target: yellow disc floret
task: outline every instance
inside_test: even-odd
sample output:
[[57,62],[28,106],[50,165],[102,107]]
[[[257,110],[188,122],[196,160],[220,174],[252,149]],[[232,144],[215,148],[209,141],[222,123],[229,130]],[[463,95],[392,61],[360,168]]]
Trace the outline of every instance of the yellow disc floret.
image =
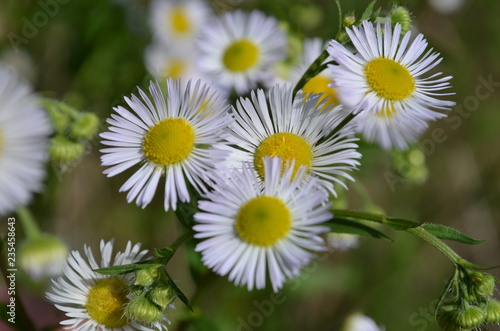
[[278,157],[282,159],[283,165],[282,172],[286,165],[293,161],[295,162],[294,166],[293,177],[300,166],[306,166],[308,171],[311,168],[313,154],[312,148],[303,138],[298,135],[291,133],[277,133],[268,137],[260,143],[255,152],[254,159],[254,165],[260,176],[264,177],[264,170],[263,157]]
[[280,239],[284,237],[289,233],[291,226],[291,214],[288,208],[283,201],[275,197],[267,196],[261,196],[252,199],[247,204],[243,205],[237,215],[235,225],[238,235],[249,244],[261,246],[269,246],[273,245]]
[[326,100],[324,105],[322,109],[329,108],[334,105],[340,103],[337,96],[336,89],[329,86],[330,83],[332,83],[332,79],[331,79],[326,76],[322,74],[319,74],[312,78],[304,85],[303,90],[307,95],[314,93],[317,94],[322,93],[322,97],[318,100],[318,104],[324,100]]
[[259,49],[257,45],[253,42],[247,39],[241,39],[232,43],[225,51],[223,55],[223,62],[226,68],[232,71],[236,72],[240,71],[244,71],[254,66],[258,62],[259,56]]
[[144,154],[151,161],[160,165],[167,166],[184,160],[190,153],[194,147],[195,133],[192,126],[185,120],[181,118],[167,118],[156,124],[147,132],[144,138],[143,148]]
[[410,95],[415,89],[415,80],[407,68],[399,63],[387,58],[381,57],[370,61],[365,67],[365,73],[369,86],[375,91],[377,95],[385,99],[396,101],[402,100]]
[[179,6],[173,6],[169,12],[167,17],[167,21],[174,33],[180,35],[185,35],[190,33],[192,29],[191,23],[186,11],[183,7]]
[[91,289],[87,297],[87,302],[85,307],[89,316],[98,323],[109,328],[119,328],[127,324],[127,320],[124,316],[124,305],[128,302],[127,295],[127,286],[123,280],[119,278],[107,278],[98,281]]

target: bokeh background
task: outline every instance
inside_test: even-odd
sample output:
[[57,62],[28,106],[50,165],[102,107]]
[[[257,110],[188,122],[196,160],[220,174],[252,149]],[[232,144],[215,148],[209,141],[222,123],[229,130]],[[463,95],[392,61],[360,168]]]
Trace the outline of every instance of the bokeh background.
[[[476,90],[482,79],[500,82],[500,2],[495,0],[411,0],[397,2],[411,10],[416,31],[424,33],[430,45],[445,58],[437,69],[453,76],[452,85],[457,106],[448,119],[433,123],[414,153],[387,153],[373,145],[362,144],[362,167],[354,174],[356,181],[344,195],[348,208],[384,211],[388,215],[449,225],[485,242],[477,246],[449,243],[465,258],[482,265],[500,265],[500,110],[500,83],[493,86],[488,97],[478,97]],[[393,242],[362,238],[358,248],[344,252],[333,251],[323,255],[302,272],[301,277],[286,284],[284,291],[277,296],[268,291],[248,292],[211,273],[203,274],[196,285],[185,261],[193,256],[180,249],[167,269],[177,283],[194,302],[195,310],[192,314],[178,301],[176,310],[169,312],[174,330],[339,330],[346,316],[354,312],[364,312],[389,330],[437,331],[433,321],[433,309],[446,280],[452,275],[453,268],[447,259],[427,244],[409,235],[387,231]],[[22,42],[13,41],[11,32],[22,37],[26,27],[49,0],[0,0],[0,59],[16,66],[40,94],[62,100],[79,109],[96,113],[102,121],[102,131],[113,106],[123,103],[123,96],[136,91],[136,86],[145,87],[151,77],[145,69],[143,53],[151,38],[148,16],[148,0],[55,0],[57,9]],[[122,249],[128,240],[143,243],[143,247],[150,249],[165,247],[182,232],[172,215],[164,212],[162,200],[159,196],[144,210],[126,202],[125,195],[117,191],[130,172],[108,179],[102,173],[99,158],[100,142],[95,138],[83,159],[70,165],[51,164],[45,192],[37,195],[31,208],[42,230],[59,236],[72,249],[81,250],[85,242],[97,251],[99,240],[115,238],[115,249]],[[284,0],[215,0],[210,2],[216,12],[258,8],[282,21],[297,37],[321,37],[326,40],[335,35],[339,17],[334,1]],[[17,281],[30,311],[40,328],[55,326],[62,315],[42,298],[46,283],[33,283],[20,273]],[[360,15],[370,2],[366,0],[341,1],[345,12],[352,10]],[[377,5],[388,11],[394,3],[378,0]],[[1,221],[0,233],[5,233],[6,225]]]

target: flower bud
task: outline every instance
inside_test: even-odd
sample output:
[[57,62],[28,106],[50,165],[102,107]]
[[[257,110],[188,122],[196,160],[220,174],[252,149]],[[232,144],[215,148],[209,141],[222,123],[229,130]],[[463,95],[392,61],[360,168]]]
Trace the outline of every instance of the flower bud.
[[405,8],[401,6],[397,6],[392,9],[389,14],[390,19],[393,24],[400,23],[401,25],[401,33],[403,34],[407,32],[411,29],[411,19],[410,12]]
[[473,272],[470,274],[470,278],[473,284],[473,289],[476,295],[482,297],[490,297],[494,294],[495,284],[496,283],[495,278],[491,275],[487,273],[479,272]]
[[460,329],[457,323],[455,318],[457,311],[459,307],[455,305],[443,305],[438,308],[436,315],[436,321],[442,331],[455,331]]
[[27,240],[23,242],[19,249],[19,260],[21,268],[35,280],[37,280],[43,277],[49,277],[59,275],[62,271],[64,267],[68,253],[68,249],[66,245],[57,238],[49,235],[43,234],[43,235],[27,239]]
[[349,28],[355,24],[356,20],[355,16],[353,15],[346,15],[344,18],[343,22],[343,26]]
[[70,132],[71,136],[77,139],[91,139],[97,132],[99,124],[99,119],[95,114],[91,113],[82,113],[77,117],[73,123],[70,128]]
[[458,326],[462,329],[472,329],[480,326],[484,322],[485,316],[485,311],[479,307],[467,305],[463,310],[456,311],[455,319]]
[[171,303],[176,299],[176,295],[172,288],[170,287],[162,286],[161,286],[153,288],[150,293],[150,297],[151,301],[163,309],[164,309]]
[[60,134],[51,139],[51,142],[49,150],[50,155],[52,160],[57,162],[70,163],[77,160],[84,152],[84,147],[82,144],[71,141]]
[[500,301],[491,299],[487,301],[483,308],[485,315],[484,323],[489,324],[496,324],[500,323]]
[[130,319],[144,323],[153,323],[162,320],[163,316],[163,310],[143,296],[131,300],[125,307],[125,316]]
[[140,286],[147,287],[151,286],[157,278],[159,274],[158,270],[157,268],[154,268],[150,269],[138,269],[135,273],[135,280],[134,285]]

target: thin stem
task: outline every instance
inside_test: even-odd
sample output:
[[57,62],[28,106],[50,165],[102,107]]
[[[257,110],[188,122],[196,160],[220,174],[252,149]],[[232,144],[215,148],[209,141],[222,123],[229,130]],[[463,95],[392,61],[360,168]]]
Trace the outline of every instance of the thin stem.
[[304,74],[302,76],[296,85],[293,91],[293,97],[294,99],[299,90],[303,89],[303,88],[310,79],[314,77],[318,74],[320,73],[322,67],[322,63],[328,58],[329,54],[326,49],[325,49],[308,68]]
[[456,265],[461,265],[464,260],[453,250],[447,245],[436,237],[430,233],[425,229],[421,227],[417,227],[411,228],[406,229],[406,231],[426,241],[432,245],[436,248],[442,253],[451,261]]
[[178,239],[177,237],[176,241],[166,248],[167,249],[173,253],[168,256],[163,258],[159,260],[161,264],[166,265],[167,265],[170,260],[173,256],[176,251],[182,244],[188,240],[193,238],[194,231],[188,231],[181,235]]
[[325,137],[323,137],[318,141],[318,145],[332,138],[342,129],[358,114],[350,113],[332,130],[332,132]]
[[19,207],[17,211],[18,216],[22,226],[27,238],[37,238],[41,236],[41,232],[36,222],[32,216],[31,212],[25,207]]

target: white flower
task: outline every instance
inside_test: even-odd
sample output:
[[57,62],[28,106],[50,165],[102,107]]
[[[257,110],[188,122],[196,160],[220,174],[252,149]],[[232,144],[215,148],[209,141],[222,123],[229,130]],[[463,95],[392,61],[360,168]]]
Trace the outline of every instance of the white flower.
[[329,247],[335,250],[344,251],[354,248],[357,248],[359,245],[359,236],[357,235],[345,233],[332,233],[327,233],[327,243]]
[[116,113],[107,120],[109,132],[101,133],[102,144],[112,147],[102,149],[102,166],[112,166],[104,171],[110,178],[140,163],[140,169],[124,183],[119,191],[128,191],[127,198],[128,202],[134,201],[143,208],[152,201],[161,177],[166,177],[164,204],[165,210],[176,209],[178,199],[184,203],[190,200],[187,183],[189,183],[200,193],[206,190],[206,184],[209,180],[207,173],[219,162],[225,158],[225,153],[219,149],[205,148],[223,142],[222,137],[229,122],[228,107],[218,94],[212,91],[198,80],[193,87],[189,81],[185,90],[181,88],[181,82],[168,79],[167,90],[165,97],[158,84],[151,83],[149,90],[153,98],[153,103],[143,91],[138,90],[142,100],[133,95],[125,100],[134,113],[120,106],[115,109]]
[[358,146],[353,142],[357,139],[351,137],[352,129],[348,124],[334,135],[324,141],[320,140],[330,134],[344,118],[338,107],[329,111],[321,111],[324,107],[324,102],[318,102],[319,95],[313,95],[304,100],[303,94],[299,93],[292,99],[293,87],[285,85],[274,85],[269,92],[269,106],[263,90],[252,92],[251,99],[240,99],[233,111],[236,119],[231,126],[232,130],[228,138],[229,142],[236,147],[231,147],[231,166],[236,166],[243,163],[251,163],[260,175],[264,175],[262,158],[266,156],[271,157],[277,156],[288,162],[295,161],[295,169],[303,165],[307,167],[306,173],[318,176],[321,180],[322,185],[335,195],[333,181],[345,187],[341,177],[354,180],[348,173],[356,167],[359,163],[360,154],[355,150]]
[[108,276],[95,272],[93,269],[130,264],[140,261],[147,254],[147,250],[140,250],[141,245],[128,242],[124,252],[118,252],[112,261],[113,240],[106,243],[102,240],[100,245],[101,260],[98,264],[90,248],[86,244],[84,248],[86,259],[77,251],[73,251],[70,255],[62,276],[54,279],[51,291],[46,293],[47,298],[53,302],[58,309],[66,313],[67,319],[60,323],[67,329],[83,331],[99,330],[103,331],[112,330],[166,330],[166,324],[168,320],[164,317],[162,321],[153,323],[153,325],[146,327],[128,319],[124,315],[124,306],[128,301],[129,286],[131,281],[130,274],[114,276]]
[[68,255],[68,247],[56,237],[46,234],[41,234],[41,235],[27,239],[20,245],[18,253],[19,255],[19,263],[22,269],[27,273],[35,280],[45,277],[50,277],[57,276],[61,274],[66,263],[66,259]]
[[380,327],[370,318],[362,314],[356,313],[349,316],[344,325],[342,331],[383,331],[386,329]]
[[39,107],[30,87],[25,84],[8,68],[0,65],[0,204],[0,215],[6,214],[29,203],[33,193],[42,190],[42,181],[45,176],[45,163],[48,157],[47,149],[52,128],[47,114]]
[[[303,92],[307,94],[314,93],[318,94],[319,93],[323,94],[319,100],[320,102],[326,99],[324,107],[330,107],[333,105],[338,105],[339,101],[337,95],[336,88],[331,86],[334,80],[331,72],[329,69],[325,69],[312,78],[310,78],[303,88]],[[326,43],[319,38],[315,38],[311,39],[305,39],[303,43],[303,51],[298,65],[292,69],[289,80],[293,85],[297,84],[310,66],[320,55],[326,48]],[[331,57],[327,57],[323,62],[323,64],[333,60]]]
[[265,83],[272,79],[271,67],[278,61],[284,58],[286,54],[286,38],[284,33],[279,27],[276,18],[265,16],[262,12],[255,11],[248,13],[240,11],[226,13],[220,18],[213,19],[200,34],[198,44],[200,51],[199,66],[202,71],[223,89],[235,89],[238,94],[246,93],[258,83]]
[[204,1],[198,0],[175,0],[171,1],[161,0],[153,0],[150,5],[151,19],[151,24],[154,38],[160,41],[167,46],[174,47],[184,46],[193,44],[201,28],[205,26],[207,19],[211,16],[211,11]]
[[[292,179],[294,171],[293,167],[287,167],[282,175],[282,161],[278,158],[264,158],[265,178],[263,184],[251,167],[243,167],[241,171],[233,169],[230,175],[224,178],[220,177],[212,192],[207,193],[207,200],[199,201],[199,211],[193,217],[198,224],[192,228],[196,231],[195,238],[203,239],[195,248],[201,252],[203,263],[220,275],[229,274],[229,280],[234,281],[236,285],[247,285],[248,290],[265,288],[268,274],[275,293],[281,287],[286,278],[297,276],[301,268],[308,263],[314,255],[312,251],[324,250],[324,241],[317,235],[329,231],[322,223],[330,219],[329,206],[324,203],[327,198],[326,191],[317,187],[317,178],[311,177],[304,182],[299,178]],[[303,175],[305,168],[301,167],[299,173]]]
[[388,21],[383,27],[379,22],[374,29],[373,23],[364,21],[362,27],[354,27],[346,30],[358,53],[354,54],[336,41],[331,41],[328,51],[339,66],[330,66],[341,103],[357,112],[363,111],[356,121],[359,130],[370,141],[377,141],[386,149],[394,147],[401,149],[407,148],[407,142],[414,142],[428,126],[428,122],[447,116],[434,110],[449,110],[456,103],[438,98],[452,94],[440,92],[451,87],[449,82],[451,76],[442,77],[440,73],[425,75],[441,61],[439,54],[426,49],[428,44],[421,33],[410,43],[410,31],[401,39],[401,24],[396,24],[393,32]]
[[186,80],[193,78],[202,78],[195,65],[195,48],[188,48],[179,47],[173,48],[156,42],[148,46],[145,51],[145,58],[146,66],[150,74],[159,79],[165,80],[169,78]]

